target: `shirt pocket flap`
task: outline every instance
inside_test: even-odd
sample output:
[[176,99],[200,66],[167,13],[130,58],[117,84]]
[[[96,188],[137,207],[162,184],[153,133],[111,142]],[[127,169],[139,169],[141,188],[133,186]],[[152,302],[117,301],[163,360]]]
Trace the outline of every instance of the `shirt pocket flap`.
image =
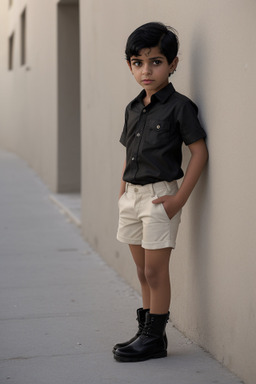
[[147,124],[146,125],[146,141],[152,145],[160,145],[166,144],[166,142],[170,137],[170,128],[168,122],[166,122],[162,120],[148,120]]

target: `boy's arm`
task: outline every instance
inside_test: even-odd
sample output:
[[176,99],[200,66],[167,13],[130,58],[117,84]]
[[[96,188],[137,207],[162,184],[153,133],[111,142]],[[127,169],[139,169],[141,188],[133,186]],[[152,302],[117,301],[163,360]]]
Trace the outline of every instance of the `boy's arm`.
[[208,159],[208,151],[204,140],[201,139],[189,145],[191,156],[184,178],[182,183],[176,195],[171,196],[167,195],[151,201],[155,204],[162,203],[170,219],[184,206],[196,184]]
[[119,197],[119,200],[121,196],[122,196],[125,191],[126,182],[123,180],[123,176],[126,166],[126,160],[125,160],[122,173],[121,183]]

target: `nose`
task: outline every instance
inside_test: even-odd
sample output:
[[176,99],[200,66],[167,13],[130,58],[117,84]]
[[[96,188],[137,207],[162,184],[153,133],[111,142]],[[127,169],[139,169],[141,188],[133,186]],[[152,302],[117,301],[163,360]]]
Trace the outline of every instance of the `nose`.
[[151,68],[150,63],[145,63],[143,67],[143,74],[150,74],[152,72]]

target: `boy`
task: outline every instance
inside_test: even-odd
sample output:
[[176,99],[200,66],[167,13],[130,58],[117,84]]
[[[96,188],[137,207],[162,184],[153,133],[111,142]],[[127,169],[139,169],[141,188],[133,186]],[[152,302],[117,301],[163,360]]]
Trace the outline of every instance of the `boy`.
[[[177,55],[179,42],[174,30],[160,23],[151,22],[137,28],[128,38],[126,48],[126,59],[131,72],[143,90],[126,108],[124,127],[120,141],[126,148],[126,158],[124,166],[119,199],[119,223],[117,237],[119,241],[129,244],[130,250],[137,268],[138,277],[141,285],[143,307],[137,310],[139,328],[137,333],[131,340],[114,346],[114,356],[117,361],[139,361],[167,356],[167,340],[165,329],[168,320],[171,295],[169,272],[169,264],[171,252],[174,248],[182,209],[198,180],[208,157],[208,153],[205,142],[206,135],[197,118],[198,109],[194,103],[186,97],[178,93],[168,79],[176,70],[178,63]],[[191,153],[190,160],[182,184],[178,190],[177,181],[184,175],[181,166],[182,156],[181,149],[183,141],[188,146]]]

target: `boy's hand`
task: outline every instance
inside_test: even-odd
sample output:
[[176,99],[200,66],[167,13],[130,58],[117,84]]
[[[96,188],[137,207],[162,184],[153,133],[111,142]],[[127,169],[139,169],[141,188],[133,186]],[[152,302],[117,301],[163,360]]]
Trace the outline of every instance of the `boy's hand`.
[[163,196],[158,198],[152,201],[153,204],[163,204],[163,206],[169,218],[170,219],[171,219],[179,212],[182,207],[182,205],[176,195],[165,195]]

